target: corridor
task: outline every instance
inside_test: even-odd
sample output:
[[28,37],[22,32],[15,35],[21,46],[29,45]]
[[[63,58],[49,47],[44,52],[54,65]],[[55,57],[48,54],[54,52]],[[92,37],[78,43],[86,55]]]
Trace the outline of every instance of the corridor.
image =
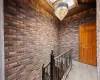
[[[1,80],[44,80],[48,79],[53,80],[61,80],[65,74],[66,70],[70,70],[71,66],[72,66],[71,72],[70,72],[68,77],[64,80],[97,80],[97,76],[96,67],[77,62],[75,61],[80,61],[79,59],[84,62],[84,60],[88,62],[87,58],[88,59],[90,59],[91,63],[100,63],[95,61],[100,61],[100,60],[96,60],[99,55],[99,51],[100,45],[97,45],[100,43],[99,34],[99,25],[97,26],[93,26],[92,24],[87,26],[85,24],[93,23],[97,24],[99,20],[96,20],[96,14],[97,16],[96,9],[96,0],[3,0],[2,3],[3,11],[2,15],[4,18],[3,20],[1,19],[3,25],[2,26],[1,30],[2,34],[0,34],[2,39],[0,43],[2,43],[2,50],[0,50],[3,56],[0,59],[1,63],[4,64],[1,70],[4,79],[0,79]],[[99,64],[96,64],[98,69],[98,73],[100,72],[99,68]],[[81,29],[80,34],[79,33],[79,29]],[[72,64],[71,65],[73,59],[73,67]],[[56,72],[56,77],[55,75]],[[61,74],[60,76],[58,75]]]
[[96,69],[97,71],[96,67],[90,65],[84,64],[79,62],[73,61],[73,64],[72,69],[69,74],[67,78],[65,79],[68,80],[97,80],[97,73]]

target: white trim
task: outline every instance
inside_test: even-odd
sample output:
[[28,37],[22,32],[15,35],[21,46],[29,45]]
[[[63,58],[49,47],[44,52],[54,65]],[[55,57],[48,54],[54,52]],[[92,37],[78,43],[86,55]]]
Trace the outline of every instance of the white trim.
[[5,71],[4,64],[4,21],[3,8],[3,0],[0,0],[0,80],[5,80],[4,71],[5,73],[4,69]]

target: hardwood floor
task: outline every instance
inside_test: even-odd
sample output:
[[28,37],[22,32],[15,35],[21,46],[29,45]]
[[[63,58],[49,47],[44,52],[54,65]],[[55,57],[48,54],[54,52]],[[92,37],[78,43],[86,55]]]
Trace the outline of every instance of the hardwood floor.
[[79,62],[73,61],[73,65],[72,69],[69,74],[67,78],[65,79],[68,80],[97,80],[97,68],[93,66],[85,64]]

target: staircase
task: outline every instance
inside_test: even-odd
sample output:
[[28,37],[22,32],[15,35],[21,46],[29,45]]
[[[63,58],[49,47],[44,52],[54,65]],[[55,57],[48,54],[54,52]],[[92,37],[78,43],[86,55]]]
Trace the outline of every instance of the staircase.
[[71,48],[70,50],[69,50],[66,52],[62,54],[57,56],[58,57],[54,57],[53,50],[51,54],[51,59],[49,64],[46,66],[43,65],[42,68],[42,80],[66,80],[67,77],[72,67],[72,55],[71,55],[73,51]]

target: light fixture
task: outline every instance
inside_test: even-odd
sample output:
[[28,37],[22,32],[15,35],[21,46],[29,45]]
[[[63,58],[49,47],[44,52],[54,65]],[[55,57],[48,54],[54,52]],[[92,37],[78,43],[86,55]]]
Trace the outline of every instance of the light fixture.
[[61,20],[63,20],[66,15],[68,12],[68,4],[64,2],[62,2],[58,4],[55,8],[55,15]]

